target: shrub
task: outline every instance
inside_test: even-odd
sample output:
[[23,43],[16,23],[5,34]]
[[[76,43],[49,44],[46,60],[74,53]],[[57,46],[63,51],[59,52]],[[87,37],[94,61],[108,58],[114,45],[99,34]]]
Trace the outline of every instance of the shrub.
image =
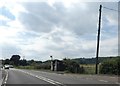
[[110,59],[105,61],[101,63],[100,68],[100,73],[103,74],[115,74],[115,75],[119,74],[120,68],[119,70],[120,64],[120,58],[116,58],[118,59]]
[[65,71],[73,73],[83,73],[84,72],[84,68],[79,66],[80,65],[76,62],[69,59],[67,59],[63,60],[63,62],[65,67]]
[[43,64],[35,65],[35,69],[50,69],[51,68],[50,64],[46,63],[41,63]]

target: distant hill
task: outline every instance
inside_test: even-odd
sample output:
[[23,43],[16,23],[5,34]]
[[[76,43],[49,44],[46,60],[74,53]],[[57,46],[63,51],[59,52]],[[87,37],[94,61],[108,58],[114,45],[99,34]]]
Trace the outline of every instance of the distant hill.
[[[73,60],[80,64],[95,64],[96,62],[96,58],[77,58],[75,59],[71,59]],[[105,60],[109,59],[113,59],[120,58],[120,56],[115,56],[117,57],[99,57],[99,63],[103,62]]]
[[[77,58],[73,59],[70,59],[80,64],[95,64],[96,62],[96,58]],[[113,56],[109,57],[99,57],[99,63],[100,63],[108,59],[115,59],[120,58],[120,56],[112,57]],[[44,61],[43,63],[50,63],[52,61],[50,60],[46,60],[48,61]],[[61,61],[62,61],[62,60],[61,59]]]

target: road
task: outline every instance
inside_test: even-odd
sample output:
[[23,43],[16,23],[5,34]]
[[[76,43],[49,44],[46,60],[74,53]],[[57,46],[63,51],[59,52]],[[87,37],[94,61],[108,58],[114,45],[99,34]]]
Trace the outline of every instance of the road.
[[0,68],[0,86],[2,83],[2,70]]
[[80,86],[89,84],[89,85],[93,86],[93,85],[97,86],[95,85],[99,85],[103,84],[104,85],[109,84],[109,86],[119,86],[117,85],[118,83],[118,78],[114,76],[104,76],[100,75],[102,76],[98,75],[100,76],[96,75],[86,75],[70,74],[64,74],[45,72],[41,71],[29,70],[11,69],[7,70],[6,71],[6,77],[4,81],[4,84],[10,85],[10,84],[14,85],[12,84],[34,84],[39,85],[41,84],[42,86],[45,85],[60,86],[65,86],[73,84],[76,85]]

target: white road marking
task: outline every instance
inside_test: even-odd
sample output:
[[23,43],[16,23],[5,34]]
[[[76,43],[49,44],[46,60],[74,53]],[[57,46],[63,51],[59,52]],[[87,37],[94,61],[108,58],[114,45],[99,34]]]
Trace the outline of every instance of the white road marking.
[[120,83],[118,82],[115,83],[120,85]]
[[5,76],[4,84],[6,84],[8,79],[8,71],[6,71],[6,78]]
[[92,80],[92,78],[85,78],[88,80]]
[[105,82],[109,82],[105,80],[100,80],[98,81]]
[[115,79],[117,77],[111,77],[109,78],[114,78]]
[[23,71],[24,70],[17,70],[19,71],[27,74],[37,78],[41,80],[43,80],[51,84],[53,84],[59,86],[59,85],[62,86],[60,85],[64,86],[65,86],[65,85],[57,81],[44,77],[35,75],[31,73]]

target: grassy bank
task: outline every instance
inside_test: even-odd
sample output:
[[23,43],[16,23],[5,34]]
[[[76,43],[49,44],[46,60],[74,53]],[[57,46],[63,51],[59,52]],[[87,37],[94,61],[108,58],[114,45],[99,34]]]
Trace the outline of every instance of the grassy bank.
[[[84,68],[85,70],[86,71],[82,74],[95,74],[95,65],[93,64],[86,64],[88,65],[84,64],[79,66],[85,67]],[[39,70],[46,71],[50,71],[50,69],[37,69],[36,67],[32,66],[17,66],[19,67],[15,67],[19,69],[24,69],[35,70]],[[65,73],[69,73],[71,72],[65,71],[61,71]]]
[[85,74],[95,74],[95,64],[84,64],[80,65],[83,66],[85,70]]
[[18,66],[14,68],[21,69],[35,69],[35,67],[33,66]]

